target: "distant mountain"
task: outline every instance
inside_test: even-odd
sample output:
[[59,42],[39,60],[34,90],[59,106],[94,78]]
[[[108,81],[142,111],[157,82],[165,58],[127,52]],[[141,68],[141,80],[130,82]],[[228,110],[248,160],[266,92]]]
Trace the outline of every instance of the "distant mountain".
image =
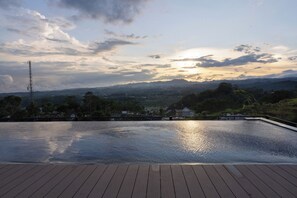
[[[52,98],[60,96],[74,95],[80,97],[82,97],[86,92],[91,91],[96,95],[108,98],[113,98],[115,99],[128,97],[131,98],[135,98],[140,101],[144,101],[145,105],[153,106],[159,104],[166,106],[168,103],[172,103],[178,101],[181,97],[191,93],[197,93],[209,89],[215,89],[219,83],[224,82],[230,83],[237,86],[241,88],[254,88],[266,90],[290,90],[297,89],[297,76],[292,78],[276,78],[258,79],[236,80],[225,80],[201,82],[192,82],[182,79],[177,79],[169,81],[160,81],[154,82],[138,83],[119,85],[107,87],[97,88],[85,88],[73,89],[50,91],[45,91],[35,92],[34,95],[35,98],[49,97]],[[29,97],[27,92],[22,92],[20,93],[4,93],[0,94],[0,97],[11,95],[16,95],[25,98]]]

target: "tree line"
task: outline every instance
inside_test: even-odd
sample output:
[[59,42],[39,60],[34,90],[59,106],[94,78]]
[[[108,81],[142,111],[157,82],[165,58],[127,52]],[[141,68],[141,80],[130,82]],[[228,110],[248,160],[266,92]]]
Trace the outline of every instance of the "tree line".
[[218,116],[228,114],[259,115],[268,115],[292,121],[297,122],[297,89],[291,91],[287,90],[283,90],[265,91],[261,89],[253,88],[247,89],[243,89],[228,83],[221,83],[216,89],[203,91],[197,94],[191,94],[184,96],[179,102],[170,105],[169,109],[180,109],[187,107],[195,111],[197,116],[197,117],[210,116]]
[[136,101],[129,99],[122,100],[120,101],[108,99],[103,98],[95,95],[91,92],[87,92],[81,99],[76,96],[65,96],[61,102],[54,102],[49,99],[45,98],[36,102],[31,102],[24,106],[22,103],[22,98],[17,96],[12,95],[4,97],[0,101],[0,120],[10,120],[15,121],[28,120],[42,118],[46,119],[47,118],[67,118],[78,119],[80,120],[104,117],[109,117],[114,115],[118,115],[124,112],[131,115],[140,115],[145,113],[145,108]]

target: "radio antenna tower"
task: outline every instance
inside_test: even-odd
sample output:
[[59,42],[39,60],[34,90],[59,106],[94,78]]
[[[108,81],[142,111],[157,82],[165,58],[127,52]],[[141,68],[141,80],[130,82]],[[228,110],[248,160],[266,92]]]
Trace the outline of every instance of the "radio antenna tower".
[[30,100],[32,105],[33,101],[33,91],[32,78],[32,74],[31,61],[28,61],[29,67],[29,77],[30,81],[29,79],[29,84],[28,88],[27,88],[30,93]]

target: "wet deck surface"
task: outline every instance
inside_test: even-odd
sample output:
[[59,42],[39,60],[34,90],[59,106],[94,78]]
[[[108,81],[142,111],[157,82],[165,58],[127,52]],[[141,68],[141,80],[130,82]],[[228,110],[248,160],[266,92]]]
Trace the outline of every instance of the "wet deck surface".
[[193,197],[238,197],[242,198],[247,197],[297,197],[297,165],[46,165],[22,164],[16,165],[4,164],[0,166],[0,197],[19,197],[23,198],[28,197],[129,197],[137,198],[146,197],[178,197],[182,198]]

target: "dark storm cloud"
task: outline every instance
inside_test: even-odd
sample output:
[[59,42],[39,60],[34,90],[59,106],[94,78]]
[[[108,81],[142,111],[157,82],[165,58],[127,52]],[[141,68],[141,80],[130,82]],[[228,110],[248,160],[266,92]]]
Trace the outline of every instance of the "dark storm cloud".
[[117,39],[110,39],[103,42],[95,42],[90,45],[89,48],[92,51],[96,54],[102,52],[111,51],[115,49],[120,46],[129,45],[134,45],[135,43],[128,41]]
[[56,4],[61,7],[75,9],[79,12],[78,15],[73,16],[73,18],[78,20],[83,18],[100,19],[104,20],[106,22],[110,23],[119,22],[128,23],[132,22],[134,18],[141,10],[146,2],[150,0],[86,0],[56,0]]
[[21,0],[0,0],[0,8],[4,9],[17,6],[20,6],[21,2]]

